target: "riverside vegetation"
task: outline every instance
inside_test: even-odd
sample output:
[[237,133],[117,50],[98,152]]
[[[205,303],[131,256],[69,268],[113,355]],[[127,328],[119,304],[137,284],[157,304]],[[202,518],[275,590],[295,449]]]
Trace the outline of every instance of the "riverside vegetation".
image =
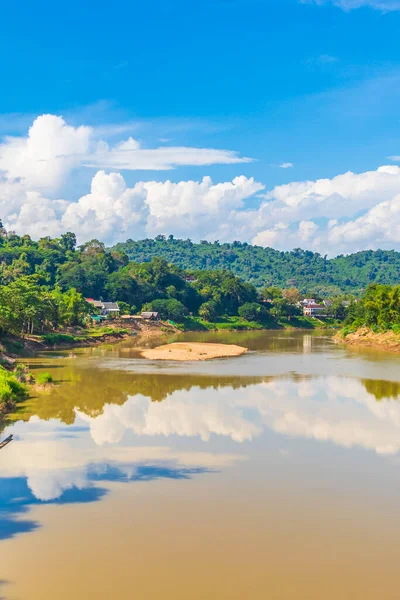
[[360,299],[350,305],[345,321],[345,325],[336,338],[349,343],[398,350],[400,349],[400,285],[393,286],[378,284],[371,284]]
[[[20,342],[34,337],[47,344],[67,342],[72,345],[80,341],[112,333],[122,333],[127,330],[105,327],[91,328],[89,316],[95,309],[85,299],[89,297],[118,302],[123,314],[134,314],[142,310],[158,311],[163,320],[171,320],[182,330],[231,330],[294,327],[313,328],[324,323],[303,316],[297,302],[303,297],[295,287],[289,286],[257,288],[253,283],[241,279],[227,268],[195,270],[186,271],[179,265],[170,264],[161,256],[153,256],[150,261],[131,261],[127,253],[119,248],[108,249],[99,240],[92,240],[78,247],[75,235],[69,232],[57,238],[44,237],[35,242],[27,235],[20,236],[12,232],[7,232],[0,222],[0,342],[4,348],[0,352],[0,359],[5,362],[7,354],[19,355],[23,347]],[[1,410],[5,411],[26,392],[24,385],[6,370],[1,369]],[[337,296],[329,310],[332,323],[344,316],[341,297]]]
[[[40,335],[48,341],[54,336],[65,335],[65,329],[84,325],[93,308],[84,298],[89,297],[118,302],[123,314],[134,314],[141,310],[158,311],[162,319],[175,321],[183,329],[241,329],[274,328],[290,325],[296,327],[312,327],[315,322],[302,316],[300,308],[296,305],[301,296],[296,288],[282,289],[269,287],[259,290],[251,283],[244,281],[228,270],[203,270],[189,273],[178,266],[167,263],[162,257],[153,257],[150,262],[132,262],[125,252],[115,249],[108,250],[99,240],[92,240],[77,248],[74,233],[67,233],[58,238],[46,237],[34,242],[30,237],[8,233],[0,224],[0,334],[4,339],[9,335],[19,336]],[[338,318],[341,303],[331,315]]]

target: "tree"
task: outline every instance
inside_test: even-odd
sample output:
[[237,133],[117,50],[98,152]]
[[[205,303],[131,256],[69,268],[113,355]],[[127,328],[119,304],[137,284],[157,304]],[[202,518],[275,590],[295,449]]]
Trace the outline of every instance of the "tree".
[[260,304],[256,303],[244,303],[239,309],[239,316],[246,320],[250,321],[261,322],[265,320],[268,316],[268,312],[266,308]]
[[186,307],[179,301],[175,299],[156,299],[144,305],[142,310],[145,311],[158,312],[162,319],[169,319],[175,321],[181,322],[185,317],[187,313]]
[[290,304],[295,305],[302,300],[302,296],[300,292],[297,288],[293,287],[290,288],[282,290],[282,297]]
[[281,298],[282,298],[282,290],[277,287],[271,286],[261,290],[261,295],[265,300],[270,301],[272,302]]
[[131,309],[130,305],[126,302],[122,301],[118,301],[118,305],[120,310],[120,314],[123,315],[130,315],[131,313]]
[[204,320],[209,321],[213,321],[216,319],[218,306],[216,302],[211,300],[204,303],[200,306],[199,310],[199,314]]
[[108,295],[111,301],[115,301],[118,299],[121,301],[131,304],[135,302],[138,294],[138,285],[136,281],[129,270],[129,269],[124,268],[109,275],[105,288]]

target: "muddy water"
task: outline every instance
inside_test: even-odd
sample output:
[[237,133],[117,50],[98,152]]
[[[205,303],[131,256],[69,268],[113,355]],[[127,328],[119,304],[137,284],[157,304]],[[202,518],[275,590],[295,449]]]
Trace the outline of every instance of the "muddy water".
[[32,371],[50,371],[58,383],[55,389],[31,398],[13,415],[0,437],[14,434],[14,441],[0,452],[0,597],[8,600],[159,599],[287,599],[328,600],[398,598],[398,547],[400,536],[400,357],[379,353],[348,350],[317,334],[258,333],[231,335],[189,335],[182,338],[194,341],[227,341],[250,347],[251,353],[241,357],[198,364],[154,363],[139,358],[135,339],[110,347],[79,350],[74,359],[63,353],[46,354],[30,361]]

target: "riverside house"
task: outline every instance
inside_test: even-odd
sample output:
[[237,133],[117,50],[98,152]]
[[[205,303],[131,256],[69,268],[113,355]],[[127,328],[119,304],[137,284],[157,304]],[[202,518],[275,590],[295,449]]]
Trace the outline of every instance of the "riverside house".
[[305,304],[303,308],[303,313],[305,316],[318,317],[322,317],[326,316],[326,307],[323,305],[314,302],[306,304]]
[[93,299],[94,298],[86,298],[86,301],[91,304],[96,308],[100,310],[102,315],[105,316],[111,315],[115,316],[119,316],[120,309],[117,303],[111,302],[105,302]]

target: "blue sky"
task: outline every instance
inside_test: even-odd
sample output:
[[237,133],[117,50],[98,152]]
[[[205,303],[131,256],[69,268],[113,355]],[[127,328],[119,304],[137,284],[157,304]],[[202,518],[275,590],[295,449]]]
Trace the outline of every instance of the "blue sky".
[[[376,171],[382,165],[392,165],[389,184],[379,184],[375,205],[369,199],[357,203],[352,214],[332,214],[330,195],[326,214],[321,205],[317,216],[304,220],[317,226],[319,237],[299,238],[315,250],[330,242],[333,252],[347,250],[349,231],[336,230],[335,240],[329,239],[328,223],[336,220],[339,228],[367,215],[379,203],[382,185],[391,189],[391,196],[382,195],[384,201],[394,201],[393,178],[400,179],[390,156],[400,155],[400,45],[397,40],[400,24],[400,2],[393,0],[203,0],[200,4],[181,0],[163,0],[78,3],[74,0],[59,6],[49,2],[10,1],[2,9],[3,30],[0,39],[0,49],[3,92],[0,97],[0,135],[25,140],[32,122],[42,114],[62,116],[68,127],[93,127],[94,137],[112,147],[132,136],[143,149],[182,147],[233,151],[253,160],[239,163],[213,158],[208,165],[189,159],[187,164],[176,164],[172,170],[126,168],[108,161],[88,160],[71,166],[53,189],[26,177],[26,170],[10,166],[6,137],[0,147],[0,168],[4,174],[4,186],[17,181],[19,202],[11,217],[3,213],[3,219],[18,230],[28,221],[20,218],[18,211],[27,201],[20,195],[29,192],[40,193],[46,201],[75,202],[89,193],[91,181],[101,167],[107,175],[118,172],[130,190],[139,182],[185,182],[211,176],[213,186],[233,181],[236,177],[254,178],[263,188],[240,200],[241,206],[228,203],[228,213],[260,209],[264,231],[274,231],[283,222],[288,229],[280,228],[279,247],[289,248],[298,241],[298,227],[304,215],[296,214],[292,222],[283,215],[281,206],[273,205],[279,216],[266,215],[259,195],[268,194],[267,204],[278,201],[284,191],[283,184],[334,178],[349,171],[359,174]],[[198,217],[181,212],[187,226],[178,227],[176,234],[234,239],[236,232],[246,238],[246,230],[237,226],[241,216],[235,216],[229,228],[219,230],[204,226],[208,214],[203,213],[198,233],[193,229]],[[156,233],[172,225],[164,219],[155,225],[146,220],[146,227],[133,228],[133,235],[115,225],[119,239]],[[250,230],[248,238],[259,243],[276,242],[276,236]],[[348,243],[348,250],[356,250],[374,242],[376,234]],[[395,247],[396,234],[381,232],[380,246]],[[163,209],[170,201],[176,218],[179,214],[175,203],[163,193]],[[339,191],[345,201],[352,201],[355,183],[351,191]],[[57,222],[62,218],[61,205],[52,205]],[[83,229],[88,232],[76,218],[63,223]],[[17,165],[23,149],[19,148],[12,157]],[[110,233],[100,226],[100,232],[110,239]],[[377,190],[374,182],[367,196]],[[226,219],[218,207],[218,219]],[[334,183],[331,194],[339,193]],[[150,217],[158,215],[150,207]],[[291,162],[291,168],[278,167]],[[277,196],[269,194],[278,187]]]

